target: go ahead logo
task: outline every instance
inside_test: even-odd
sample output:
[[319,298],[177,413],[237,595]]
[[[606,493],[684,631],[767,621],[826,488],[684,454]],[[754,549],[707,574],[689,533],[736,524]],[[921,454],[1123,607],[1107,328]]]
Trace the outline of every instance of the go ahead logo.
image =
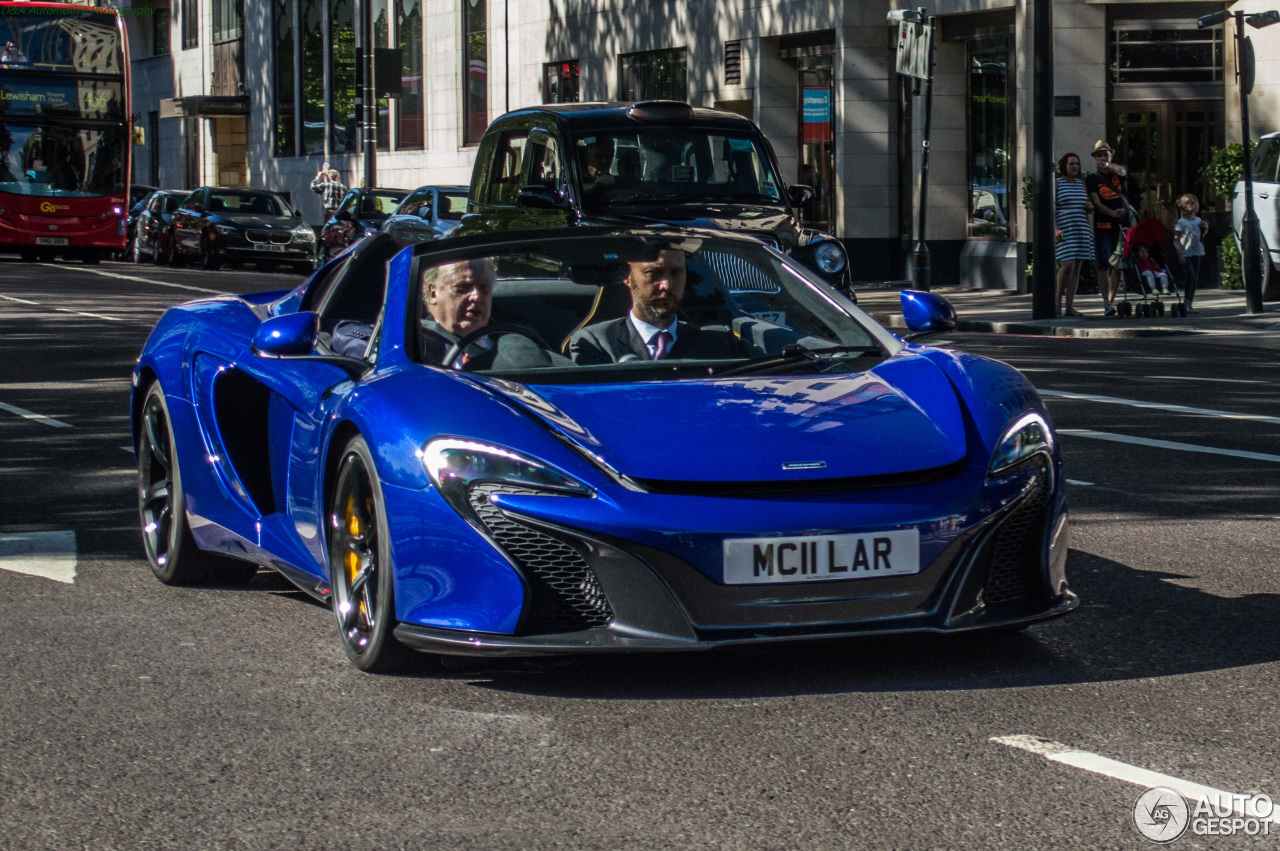
[[1154,787],[1143,793],[1134,804],[1133,820],[1141,835],[1152,842],[1163,844],[1171,843],[1185,834],[1189,827],[1195,836],[1211,835],[1232,836],[1241,833],[1253,836],[1269,835],[1275,809],[1272,799],[1266,795],[1223,795],[1216,802],[1198,798],[1193,809],[1180,793],[1167,787]]

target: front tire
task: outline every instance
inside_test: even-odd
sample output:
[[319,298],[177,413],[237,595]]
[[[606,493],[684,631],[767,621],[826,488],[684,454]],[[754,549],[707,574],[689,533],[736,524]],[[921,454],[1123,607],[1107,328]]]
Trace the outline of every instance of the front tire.
[[395,639],[393,568],[383,499],[372,456],[364,439],[357,435],[344,449],[328,504],[329,564],[333,606],[345,654],[359,669],[369,672],[391,672],[404,667],[413,652]]
[[217,271],[221,265],[221,260],[216,250],[210,243],[208,236],[206,235],[201,238],[201,267],[207,271]]
[[157,579],[168,585],[230,585],[247,583],[257,571],[256,565],[201,550],[194,539],[185,515],[185,502],[172,427],[163,392],[158,382],[151,386],[144,403],[137,443],[138,469],[138,497],[142,539],[149,564]]

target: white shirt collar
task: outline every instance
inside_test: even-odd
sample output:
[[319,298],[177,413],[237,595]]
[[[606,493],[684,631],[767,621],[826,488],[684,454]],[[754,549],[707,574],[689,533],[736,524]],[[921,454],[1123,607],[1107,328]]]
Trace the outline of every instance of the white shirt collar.
[[664,328],[652,325],[639,318],[633,310],[629,314],[630,321],[637,332],[652,352],[656,345],[653,338],[662,331],[666,331],[671,334],[673,346],[676,338],[678,321],[673,320],[669,327]]

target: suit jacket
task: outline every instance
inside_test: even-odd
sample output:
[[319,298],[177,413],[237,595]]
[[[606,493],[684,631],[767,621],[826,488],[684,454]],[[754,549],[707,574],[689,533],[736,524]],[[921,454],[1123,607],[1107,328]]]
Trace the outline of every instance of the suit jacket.
[[[531,340],[516,334],[504,334],[489,338],[491,345],[485,349],[477,341],[467,347],[468,362],[461,366],[455,360],[455,368],[471,371],[481,370],[534,368],[553,365],[554,358]],[[449,350],[460,338],[444,329],[432,319],[423,319],[421,323],[421,355],[425,362],[440,364]]]
[[[569,352],[574,362],[580,365],[588,365],[619,362],[624,359],[652,360],[648,349],[628,316],[591,325],[576,332],[570,339]],[[731,331],[723,326],[700,326],[678,319],[675,344],[667,359],[723,359],[743,357],[743,353]]]

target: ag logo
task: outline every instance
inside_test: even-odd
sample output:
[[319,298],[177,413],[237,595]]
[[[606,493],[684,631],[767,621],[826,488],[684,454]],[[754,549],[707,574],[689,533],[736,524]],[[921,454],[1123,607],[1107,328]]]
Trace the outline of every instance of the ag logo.
[[1133,816],[1135,825],[1143,837],[1154,842],[1162,844],[1169,843],[1181,837],[1188,827],[1189,819],[1189,811],[1186,801],[1175,791],[1166,787],[1154,787],[1143,793],[1135,802]]

